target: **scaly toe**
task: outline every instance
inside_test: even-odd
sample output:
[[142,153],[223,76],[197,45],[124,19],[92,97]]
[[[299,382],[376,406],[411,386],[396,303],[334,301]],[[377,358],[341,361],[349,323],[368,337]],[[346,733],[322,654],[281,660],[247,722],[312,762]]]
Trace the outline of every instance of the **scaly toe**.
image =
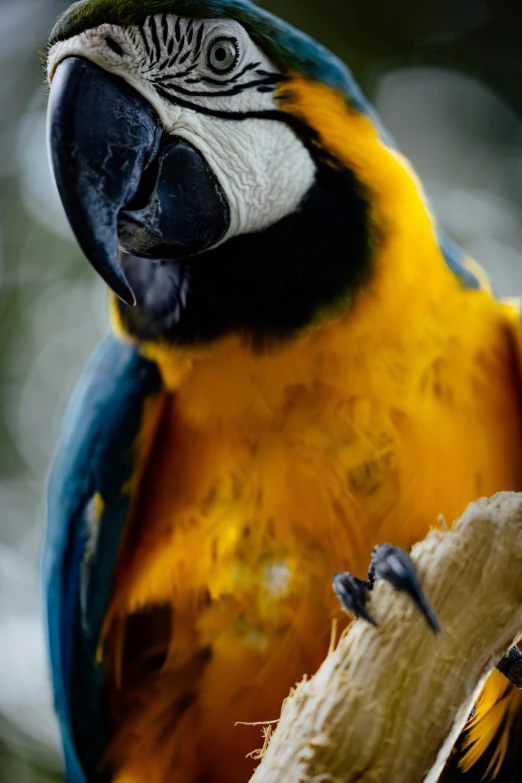
[[357,618],[361,617],[371,624],[377,626],[375,619],[369,613],[365,607],[371,585],[347,572],[338,572],[333,576],[332,585],[334,590],[340,602],[343,609]]

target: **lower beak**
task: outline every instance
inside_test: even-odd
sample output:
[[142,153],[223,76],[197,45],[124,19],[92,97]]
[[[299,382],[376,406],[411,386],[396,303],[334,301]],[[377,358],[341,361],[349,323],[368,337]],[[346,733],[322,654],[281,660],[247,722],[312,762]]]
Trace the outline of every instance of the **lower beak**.
[[107,72],[83,58],[72,57],[63,61],[56,70],[51,87],[49,106],[49,142],[51,161],[61,200],[73,231],[85,255],[112,290],[127,304],[136,304],[135,297],[123,271],[120,258],[120,248],[137,255],[155,258],[181,258],[193,255],[215,244],[224,237],[229,225],[229,214],[226,200],[217,179],[199,151],[186,140],[165,134],[152,107],[122,79]]

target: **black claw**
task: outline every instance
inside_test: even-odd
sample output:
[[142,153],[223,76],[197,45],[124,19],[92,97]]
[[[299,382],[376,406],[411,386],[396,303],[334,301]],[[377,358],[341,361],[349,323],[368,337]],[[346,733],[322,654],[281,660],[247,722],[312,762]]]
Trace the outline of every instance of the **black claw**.
[[372,585],[378,578],[388,581],[395,589],[408,594],[425,618],[430,628],[437,634],[441,633],[441,628],[436,613],[423,591],[414,565],[409,556],[404,550],[389,544],[379,544],[374,548],[368,573],[369,581]]
[[334,590],[340,602],[343,609],[357,618],[361,617],[374,626],[377,626],[377,622],[369,613],[365,607],[370,587],[365,581],[361,580],[347,572],[338,572],[333,576],[332,585]]
[[499,662],[497,665],[497,669],[506,676],[509,681],[518,688],[522,690],[522,653],[515,644],[509,651]]

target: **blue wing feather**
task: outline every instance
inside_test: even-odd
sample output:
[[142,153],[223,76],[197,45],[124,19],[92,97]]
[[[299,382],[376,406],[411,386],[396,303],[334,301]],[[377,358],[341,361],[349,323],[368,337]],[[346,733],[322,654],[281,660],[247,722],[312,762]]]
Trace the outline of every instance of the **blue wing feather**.
[[[43,563],[46,597],[49,648],[56,709],[61,727],[67,776],[70,783],[87,783],[103,749],[104,723],[101,708],[102,672],[96,662],[98,639],[109,596],[113,572],[130,499],[125,487],[132,475],[136,458],[134,446],[140,430],[145,399],[161,391],[161,380],[156,365],[144,359],[134,346],[109,336],[97,349],[72,398],[67,411],[49,484],[47,513],[48,521]],[[86,509],[96,492],[103,498],[103,511],[94,550],[89,555],[87,581],[80,602],[80,583],[85,577],[85,555],[89,533],[86,521]]]
[[457,245],[444,233],[440,232],[438,238],[440,248],[448,267],[458,278],[465,289],[478,290],[481,288],[481,282],[471,270],[467,269],[464,263],[464,254],[461,248]]

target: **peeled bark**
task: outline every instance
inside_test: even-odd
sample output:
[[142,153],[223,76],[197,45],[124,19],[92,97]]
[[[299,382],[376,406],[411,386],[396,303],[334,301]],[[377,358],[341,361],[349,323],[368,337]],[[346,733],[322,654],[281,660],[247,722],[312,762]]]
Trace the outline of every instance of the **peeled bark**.
[[471,710],[475,698],[487,675],[522,632],[522,494],[501,493],[470,505],[460,520],[448,532],[437,528],[411,550],[424,589],[435,608],[444,632],[435,637],[409,599],[383,583],[376,584],[367,608],[379,624],[377,629],[360,620],[354,622],[311,680],[301,682],[284,703],[280,720],[250,783],[415,783],[436,781],[450,751]]

